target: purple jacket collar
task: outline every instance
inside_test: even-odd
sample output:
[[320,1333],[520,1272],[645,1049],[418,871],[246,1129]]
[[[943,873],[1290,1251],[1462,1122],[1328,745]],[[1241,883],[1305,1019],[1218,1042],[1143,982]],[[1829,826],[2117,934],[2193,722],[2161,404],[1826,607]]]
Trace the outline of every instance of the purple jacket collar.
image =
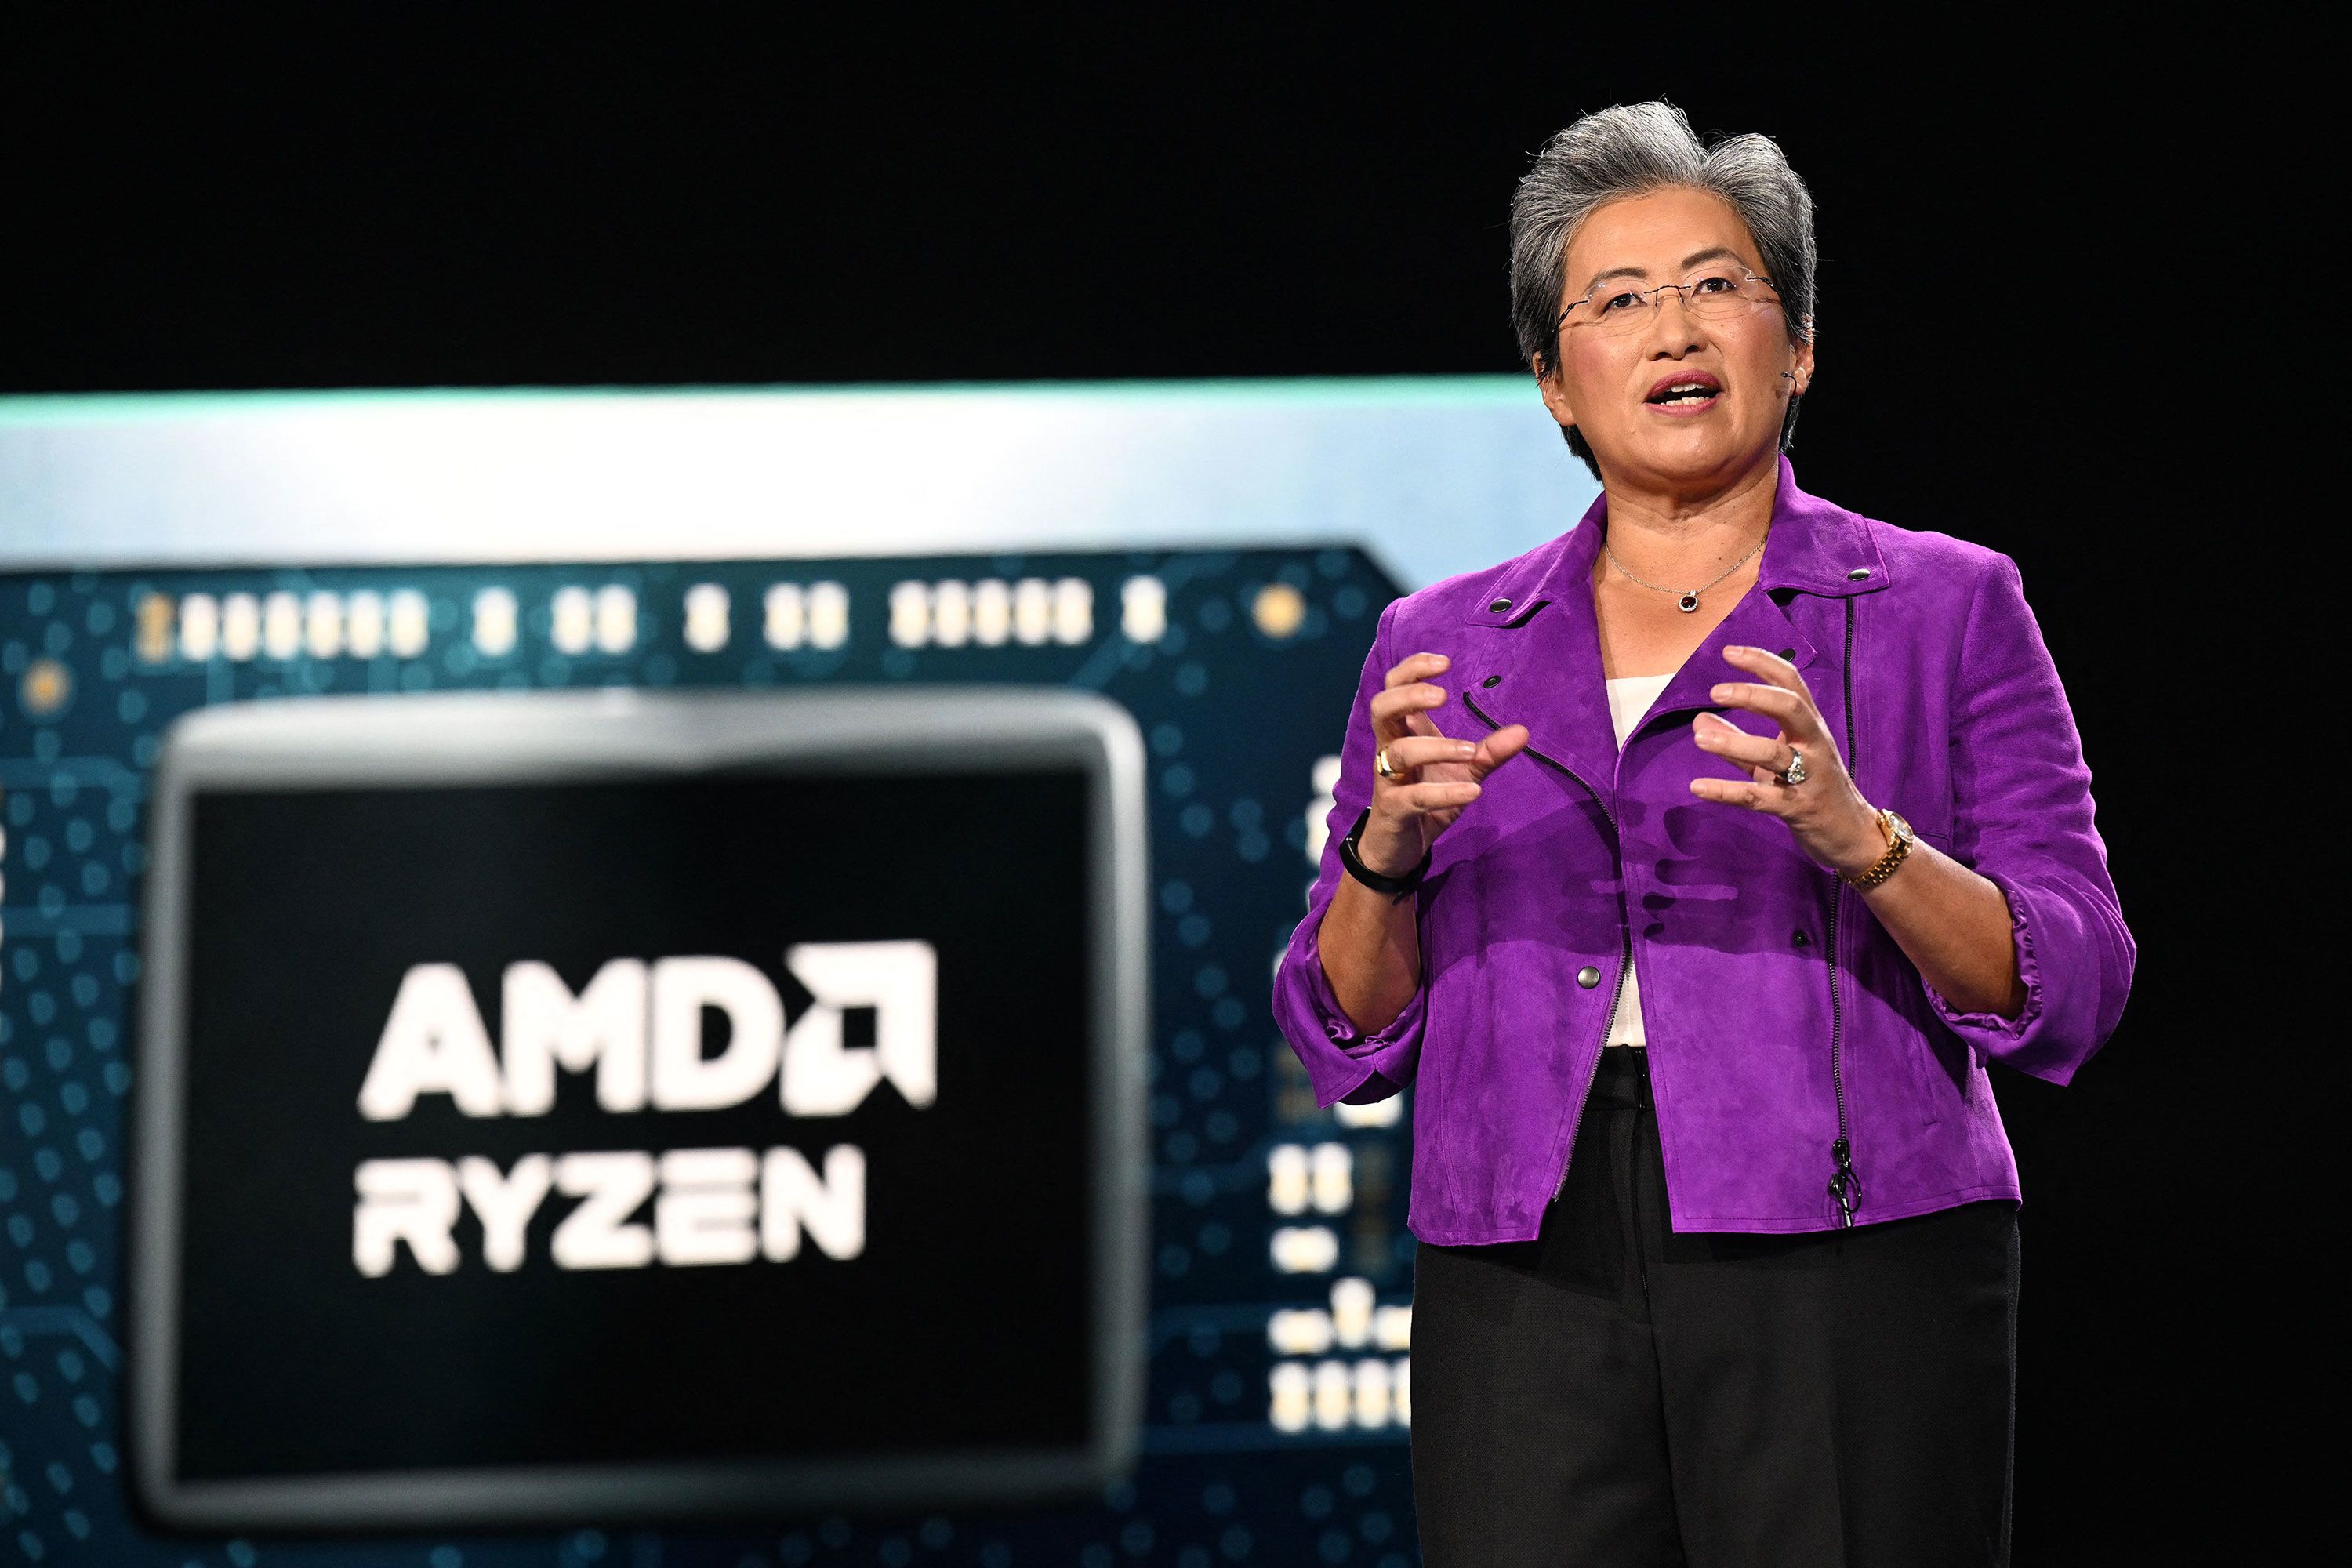
[[[1514,630],[1493,666],[1455,672],[1468,704],[1495,725],[1527,724],[1532,746],[1578,775],[1605,799],[1612,798],[1619,752],[1608,708],[1597,622],[1588,581],[1607,530],[1606,495],[1597,498],[1575,528],[1514,563],[1496,583],[1489,597],[1465,618],[1469,625]],[[1789,657],[1809,679],[1822,656],[1783,608],[1790,592],[1835,598],[1880,591],[1892,584],[1887,566],[1864,519],[1797,489],[1789,459],[1783,456],[1758,582],[1763,592],[1748,594],[1685,664],[1651,710],[1651,716],[1717,708],[1706,693],[1731,672],[1720,651],[1730,644],[1763,647]]]

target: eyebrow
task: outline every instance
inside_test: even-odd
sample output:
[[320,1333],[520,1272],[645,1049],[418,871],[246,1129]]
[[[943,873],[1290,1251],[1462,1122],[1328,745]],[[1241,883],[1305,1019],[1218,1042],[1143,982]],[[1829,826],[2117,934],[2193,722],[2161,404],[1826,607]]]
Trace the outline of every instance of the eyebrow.
[[[1685,258],[1680,268],[1685,271],[1704,262],[1717,259],[1729,259],[1747,264],[1738,253],[1727,247],[1717,246],[1703,249]],[[1588,284],[1588,293],[1604,280],[1616,278],[1645,278],[1649,275],[1643,268],[1628,266],[1608,269],[1594,275]]]

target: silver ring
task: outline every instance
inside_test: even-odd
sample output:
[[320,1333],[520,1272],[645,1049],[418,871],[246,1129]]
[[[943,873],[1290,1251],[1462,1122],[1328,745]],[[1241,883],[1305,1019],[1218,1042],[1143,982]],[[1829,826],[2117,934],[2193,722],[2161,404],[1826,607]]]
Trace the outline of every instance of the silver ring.
[[1779,784],[1785,786],[1791,786],[1803,783],[1807,775],[1801,751],[1791,744],[1791,761],[1786,768],[1776,773],[1775,777]]
[[1397,771],[1392,768],[1389,762],[1384,745],[1376,751],[1376,772],[1383,780],[1391,780],[1398,776]]

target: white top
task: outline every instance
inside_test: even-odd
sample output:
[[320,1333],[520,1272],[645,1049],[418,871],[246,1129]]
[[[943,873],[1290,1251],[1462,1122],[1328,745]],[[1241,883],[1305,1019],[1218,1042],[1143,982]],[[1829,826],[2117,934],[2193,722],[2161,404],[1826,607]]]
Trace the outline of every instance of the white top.
[[[1641,721],[1672,680],[1674,672],[1609,679],[1605,682],[1615,738],[1621,751],[1629,733]],[[1610,1030],[1604,1037],[1604,1045],[1647,1046],[1641,1005],[1639,977],[1628,952],[1624,978]]]

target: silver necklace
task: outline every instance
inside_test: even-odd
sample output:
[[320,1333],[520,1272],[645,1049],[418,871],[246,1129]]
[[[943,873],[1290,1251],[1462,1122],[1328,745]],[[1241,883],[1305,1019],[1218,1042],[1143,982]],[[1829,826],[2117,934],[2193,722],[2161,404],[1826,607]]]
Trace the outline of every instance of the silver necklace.
[[1769,530],[1768,525],[1765,534],[1759,538],[1758,544],[1715,578],[1698,587],[1678,592],[1641,579],[1623,567],[1609,548],[1604,538],[1602,544],[1604,552],[1617,570],[1639,585],[1662,593],[1675,594],[1678,609],[1685,613],[1694,613],[1698,607],[1701,595],[1727,577],[1762,549]]

